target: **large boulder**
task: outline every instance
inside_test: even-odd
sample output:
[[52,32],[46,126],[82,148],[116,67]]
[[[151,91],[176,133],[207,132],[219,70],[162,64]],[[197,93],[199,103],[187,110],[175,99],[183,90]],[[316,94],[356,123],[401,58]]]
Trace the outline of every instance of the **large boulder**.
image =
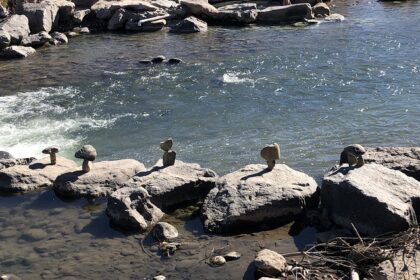
[[145,166],[141,163],[132,159],[126,159],[124,160],[108,161],[98,162],[93,164],[90,172],[84,173],[81,168],[76,168],[61,175],[54,181],[54,190],[59,196],[67,198],[96,197],[107,196],[120,187],[133,176],[138,173],[145,170]]
[[217,187],[212,190],[206,198],[202,210],[202,218],[204,225],[206,231],[214,233],[234,233],[255,231],[259,229],[263,226],[278,226],[294,220],[306,211],[307,207],[317,206],[318,202],[318,189],[317,184],[313,178],[301,172],[296,171],[283,164],[279,164],[270,172],[265,165],[255,164],[253,165],[248,165],[241,169],[232,173],[226,175],[219,180]]
[[138,21],[163,15],[160,11],[135,12],[121,8],[116,11],[108,22],[107,29],[111,31],[115,31],[120,29],[124,29],[127,31],[137,32],[146,31],[154,31],[162,29],[166,25],[166,21],[162,19],[163,20],[156,20],[151,22],[147,22],[140,25]]
[[399,171],[393,170],[378,164],[366,164],[358,168],[350,167],[346,164],[334,168],[324,176],[321,192],[321,203],[324,213],[329,217],[331,221],[338,225],[351,230],[352,230],[352,223],[360,233],[372,236],[376,236],[385,233],[402,231],[415,224],[416,220],[420,218],[420,182],[406,175]]
[[182,20],[178,23],[172,27],[170,31],[176,33],[187,33],[206,32],[207,30],[207,24],[206,22],[192,16],[191,16]]
[[0,30],[7,32],[10,36],[11,40],[11,44],[16,45],[20,44],[21,40],[25,37],[29,35],[30,31],[28,19],[26,16],[22,15],[12,15],[12,16],[8,18],[4,21],[0,23]]
[[40,3],[24,3],[21,13],[27,17],[29,21],[29,24],[31,33],[38,33],[42,31],[50,32],[53,28],[53,27],[58,25],[58,12],[59,8],[55,5],[50,2],[42,2]]
[[0,51],[0,57],[6,59],[16,59],[25,58],[36,53],[36,51],[35,49],[31,47],[19,46],[10,46]]
[[104,20],[111,18],[115,11],[122,8],[128,10],[135,12],[156,11],[158,8],[154,6],[147,1],[139,0],[128,0],[112,1],[100,0],[91,7],[91,11],[95,13],[97,18]]
[[[0,160],[10,159],[14,159],[14,158],[9,152],[5,151],[0,151]],[[1,31],[0,33],[1,35]]]
[[221,7],[218,9],[218,13],[205,17],[208,21],[214,24],[219,25],[241,25],[248,24],[256,22],[258,14],[258,11],[255,3],[244,3],[242,4],[233,4]]
[[420,182],[420,147],[379,147],[377,148],[367,148],[366,152],[363,156],[366,163],[375,163],[380,164],[392,169],[401,171],[407,175],[416,179]]
[[142,187],[147,190],[151,197],[151,202],[164,211],[173,209],[178,206],[196,202],[205,198],[209,191],[214,187],[216,174],[213,170],[202,168],[197,164],[187,163],[177,160],[174,165],[166,167],[162,166],[162,162],[160,159],[155,166],[145,171],[136,174],[126,185],[130,187]]
[[1,30],[0,31],[0,50],[2,50],[10,45],[11,41],[11,37],[9,33],[5,31]]
[[110,219],[112,224],[122,229],[144,232],[154,225],[163,217],[164,213],[150,201],[150,196],[144,188],[138,187],[134,188],[126,187],[113,192],[108,198],[108,202],[106,212]]
[[258,15],[257,22],[264,24],[274,24],[291,22],[296,21],[303,21],[304,19],[308,19],[313,18],[312,9],[309,4],[294,4],[296,5],[279,6],[275,6],[266,8],[258,11]]
[[50,158],[46,157],[35,161],[28,165],[17,165],[4,169],[0,170],[0,191],[13,193],[30,191],[45,187],[51,186],[57,177],[69,169],[75,168],[78,164],[62,157],[57,157],[57,162],[54,166],[50,164]]
[[186,9],[187,13],[198,17],[200,18],[204,16],[205,17],[210,17],[214,16],[219,13],[218,9],[211,5],[207,2],[203,0],[181,0],[180,5],[185,9]]
[[37,159],[32,157],[30,158],[21,158],[17,159],[13,158],[0,158],[0,170],[3,169],[11,167],[17,165],[28,165]]
[[72,20],[72,23],[77,26],[80,26],[83,22],[83,21],[87,15],[89,15],[91,11],[90,9],[81,9],[83,10],[78,10],[74,12]]

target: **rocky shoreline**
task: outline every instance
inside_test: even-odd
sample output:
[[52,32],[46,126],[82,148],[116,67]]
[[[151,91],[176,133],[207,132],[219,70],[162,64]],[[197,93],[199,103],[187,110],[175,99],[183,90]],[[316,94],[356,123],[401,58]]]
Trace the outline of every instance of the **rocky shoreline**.
[[251,24],[268,25],[291,24],[298,27],[317,24],[322,20],[329,21],[343,21],[344,17],[338,14],[332,14],[328,5],[329,1],[313,0],[288,0],[281,3],[260,1],[254,3],[231,1],[182,0],[178,1],[168,0],[101,0],[97,1],[41,0],[34,1],[22,0],[9,0],[7,7],[0,5],[0,58],[6,59],[23,58],[35,54],[37,48],[62,44],[67,44],[70,38],[85,34],[101,32],[154,32],[164,29],[174,33],[186,33],[207,32],[207,25],[228,26],[246,26]]
[[[283,164],[276,164],[276,160],[280,159],[280,148],[276,143],[262,148],[261,155],[268,165],[256,164],[247,166],[224,176],[219,176],[213,171],[197,165],[176,160],[176,152],[172,151],[173,140],[169,139],[161,143],[160,148],[164,151],[162,159],[149,169],[136,160],[130,159],[94,163],[97,157],[95,148],[87,144],[74,155],[84,160],[83,167],[78,167],[75,162],[55,155],[59,152],[58,147],[49,147],[43,151],[51,156],[37,160],[15,159],[6,152],[0,152],[0,190],[4,193],[22,193],[52,187],[58,196],[72,199],[85,198],[91,200],[100,197],[108,197],[106,213],[112,225],[123,230],[142,233],[151,231],[159,241],[159,252],[170,257],[183,245],[176,242],[177,232],[170,224],[160,222],[166,213],[191,205],[201,205],[200,216],[206,233],[229,235],[248,233],[281,226],[293,221],[304,226],[312,226],[320,229],[319,240],[329,240],[337,236],[359,236],[373,237],[393,232],[402,232],[418,226],[417,222],[420,217],[420,182],[416,179],[420,170],[420,147],[365,148],[359,145],[351,145],[342,150],[340,163],[324,175],[321,188],[314,179]],[[255,265],[262,275],[278,275],[290,272],[283,257],[275,252],[262,250],[256,257]],[[208,260],[210,265],[221,266],[228,260],[234,260],[240,253],[227,251],[226,255],[218,255]]]

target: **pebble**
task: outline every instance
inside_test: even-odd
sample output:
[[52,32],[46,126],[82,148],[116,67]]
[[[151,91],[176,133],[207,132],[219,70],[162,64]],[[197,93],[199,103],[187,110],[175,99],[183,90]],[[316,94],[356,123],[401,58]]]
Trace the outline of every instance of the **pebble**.
[[13,274],[5,274],[0,276],[0,280],[21,280],[21,278]]
[[238,260],[241,256],[241,254],[237,252],[233,251],[231,252],[230,252],[223,256],[224,257],[226,261]]
[[12,229],[6,229],[0,232],[0,238],[11,238],[16,237],[19,233],[16,229],[10,228]]
[[216,266],[221,266],[225,264],[226,263],[226,259],[222,256],[215,256],[211,258],[210,259],[210,264]]
[[31,229],[22,234],[21,239],[31,242],[35,241],[39,241],[44,239],[49,235],[44,230],[40,229]]
[[162,275],[157,275],[159,276],[156,276],[152,279],[155,280],[165,280],[166,278],[166,277]]

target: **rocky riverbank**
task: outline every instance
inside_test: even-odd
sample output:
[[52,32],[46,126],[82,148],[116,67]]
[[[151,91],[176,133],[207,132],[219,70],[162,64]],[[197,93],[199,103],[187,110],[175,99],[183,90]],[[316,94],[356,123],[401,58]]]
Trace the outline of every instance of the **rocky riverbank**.
[[[176,159],[176,152],[172,150],[173,140],[169,139],[161,143],[160,147],[163,151],[163,159],[149,169],[139,162],[131,159],[102,162],[96,162],[97,156],[95,148],[88,144],[75,153],[76,157],[84,160],[82,167],[77,167],[73,161],[57,156],[59,147],[49,147],[43,151],[50,156],[39,160],[16,160],[6,152],[1,152],[3,167],[0,171],[0,191],[5,192],[28,192],[52,186],[58,196],[66,198],[86,198],[92,201],[99,197],[106,197],[108,201],[106,212],[113,226],[133,232],[151,232],[159,244],[157,251],[168,258],[187,245],[177,242],[178,230],[167,223],[159,223],[167,213],[192,205],[201,205],[200,216],[206,232],[230,235],[253,232],[278,227],[292,221],[300,227],[313,226],[322,231],[318,238],[327,241],[336,236],[374,237],[392,232],[402,232],[416,227],[420,214],[420,182],[414,178],[420,167],[420,148],[386,148],[366,149],[358,144],[345,147],[340,157],[340,164],[334,167],[325,175],[320,190],[314,179],[283,164],[275,164],[280,157],[280,147],[276,144],[269,145],[261,150],[261,157],[267,161],[267,165],[249,165],[235,172],[219,177],[214,171],[189,163],[185,163]],[[273,251],[263,250],[256,257],[254,264],[260,276],[289,274],[294,275],[293,269],[282,256]],[[212,254],[207,261],[211,266],[221,266],[240,257],[240,252],[225,252],[221,254]],[[400,245],[407,240],[402,237]]]
[[252,24],[270,25],[289,24],[299,27],[318,23],[322,20],[329,21],[341,21],[345,18],[338,14],[332,14],[328,5],[320,0],[300,0],[284,1],[280,3],[262,1],[254,2],[233,2],[197,0],[182,0],[178,1],[166,0],[107,0],[91,1],[45,0],[37,1],[16,0],[9,1],[7,7],[0,5],[0,57],[5,59],[22,58],[35,54],[37,48],[68,43],[69,38],[93,32],[153,32],[164,30],[174,33],[186,33],[207,32],[207,25],[230,26],[246,26]]

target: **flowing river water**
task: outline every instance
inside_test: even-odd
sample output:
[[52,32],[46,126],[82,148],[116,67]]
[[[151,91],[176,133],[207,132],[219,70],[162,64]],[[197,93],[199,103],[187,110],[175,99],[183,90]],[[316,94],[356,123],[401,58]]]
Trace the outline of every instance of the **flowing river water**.
[[[279,26],[254,26],[243,28],[211,27],[206,34],[178,35],[162,32],[143,34],[102,34],[72,38],[69,45],[42,49],[32,58],[16,61],[0,61],[0,150],[7,150],[17,157],[39,156],[42,148],[55,143],[62,148],[61,155],[72,158],[76,149],[89,142],[98,150],[98,161],[126,158],[134,158],[150,166],[162,155],[157,143],[169,136],[174,138],[178,158],[210,168],[222,175],[250,163],[261,162],[259,151],[264,144],[275,142],[280,143],[283,162],[318,179],[336,162],[343,146],[353,143],[360,143],[366,146],[418,146],[420,134],[420,1],[404,1],[400,3],[361,1],[335,1],[333,11],[346,15],[346,20],[339,23],[324,23],[303,28]],[[252,258],[261,247],[273,248],[280,252],[296,251],[314,239],[315,229],[308,228],[296,236],[289,235],[289,226],[270,231],[232,237],[210,236],[204,234],[199,220],[194,211],[181,210],[165,217],[179,228],[182,241],[191,243],[191,247],[176,253],[172,259],[161,259],[145,239],[148,255],[139,246],[144,235],[130,235],[111,228],[104,212],[104,200],[93,204],[83,201],[62,202],[49,190],[24,195],[0,197],[0,273],[14,273],[26,279],[148,279],[162,273],[170,279],[253,279]],[[227,246],[244,254],[241,259],[219,268],[210,267],[203,260],[207,251]],[[140,60],[158,55],[183,58],[184,64],[150,66],[139,64]]]

